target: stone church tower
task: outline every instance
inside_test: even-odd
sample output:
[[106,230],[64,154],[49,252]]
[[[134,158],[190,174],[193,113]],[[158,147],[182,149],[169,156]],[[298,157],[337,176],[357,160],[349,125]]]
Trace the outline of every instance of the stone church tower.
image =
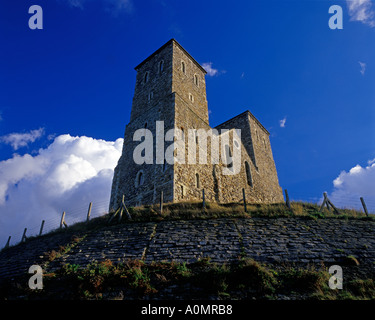
[[[130,120],[126,127],[122,155],[114,172],[110,204],[110,210],[118,208],[123,195],[127,206],[158,203],[162,191],[164,202],[194,201],[202,199],[202,189],[204,189],[206,200],[224,203],[241,201],[242,197],[242,188],[245,188],[247,202],[268,203],[283,202],[283,194],[279,184],[269,139],[269,133],[250,112],[246,111],[214,128],[209,125],[205,78],[206,71],[195,60],[176,40],[172,39],[135,67],[137,75]],[[238,174],[224,175],[222,168],[230,166],[219,159],[211,161],[212,139],[207,138],[207,163],[199,162],[201,156],[199,152],[204,142],[197,133],[198,129],[208,132],[213,129],[219,130],[219,138],[224,134],[229,136],[228,143],[224,147],[228,155],[240,154]],[[174,140],[164,136],[171,128],[179,132],[181,141],[185,142],[185,160],[193,149],[197,159],[196,164],[166,161],[157,151],[161,149],[165,151]],[[139,128],[152,133],[153,141],[151,163],[136,164],[133,157],[134,150],[143,140],[133,141],[134,134]],[[241,129],[240,139],[234,139],[233,129]],[[182,151],[178,150],[172,154],[177,157],[177,153]],[[220,151],[224,145],[220,142]],[[194,149],[189,148],[194,142]],[[191,132],[195,133],[191,139]]]

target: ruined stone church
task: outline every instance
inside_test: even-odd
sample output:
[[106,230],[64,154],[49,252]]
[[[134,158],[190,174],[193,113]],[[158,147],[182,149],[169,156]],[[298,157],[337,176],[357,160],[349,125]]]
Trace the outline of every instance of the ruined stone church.
[[[283,194],[279,182],[270,144],[269,133],[250,111],[246,111],[215,127],[210,127],[206,93],[205,70],[175,39],[171,39],[142,62],[134,68],[137,72],[130,121],[126,126],[122,153],[114,172],[110,203],[110,210],[119,208],[123,195],[127,206],[133,206],[158,203],[162,192],[164,202],[198,201],[202,199],[202,190],[204,189],[206,200],[221,203],[240,202],[243,198],[242,189],[245,189],[246,201],[256,203],[274,203],[283,201]],[[235,154],[240,154],[239,169],[235,174],[224,174],[222,169],[230,167],[230,161],[223,161],[222,156],[217,161],[197,162],[193,165],[187,161],[183,163],[176,161],[170,163],[164,160],[150,163],[137,164],[134,160],[134,150],[141,142],[133,140],[135,131],[142,128],[149,130],[153,135],[154,141],[159,129],[156,124],[163,120],[163,133],[178,128],[186,145],[186,159],[191,148],[191,141],[195,143],[194,155],[199,159],[199,149],[203,145],[198,136],[189,140],[187,132],[217,129],[220,135],[223,131],[230,136],[225,146],[221,145],[226,155],[234,158]],[[211,158],[211,139],[207,139],[208,158]],[[235,129],[240,130],[240,139],[235,139],[233,133]],[[167,149],[172,142],[163,141],[163,147]],[[153,156],[157,158],[155,142]]]

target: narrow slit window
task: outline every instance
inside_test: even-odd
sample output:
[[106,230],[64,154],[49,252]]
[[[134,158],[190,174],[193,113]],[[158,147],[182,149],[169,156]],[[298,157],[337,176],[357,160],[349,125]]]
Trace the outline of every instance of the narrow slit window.
[[195,74],[194,77],[194,82],[196,86],[199,86],[199,80],[198,75]]
[[200,174],[196,173],[196,187],[199,188],[200,188],[200,184],[199,175]]
[[183,60],[181,63],[181,69],[183,73],[187,73],[186,72],[185,62]]
[[249,163],[247,162],[245,162],[245,168],[246,172],[247,184],[252,187],[253,185],[252,177]]
[[163,72],[164,68],[164,61],[160,61],[159,66],[159,73],[161,74]]
[[141,172],[138,172],[136,180],[136,186],[138,187],[144,184],[144,177],[143,172],[139,171]]
[[144,83],[147,83],[149,79],[149,72],[146,72],[144,76]]
[[142,172],[139,174],[139,184],[140,186],[143,185],[144,181],[144,176]]

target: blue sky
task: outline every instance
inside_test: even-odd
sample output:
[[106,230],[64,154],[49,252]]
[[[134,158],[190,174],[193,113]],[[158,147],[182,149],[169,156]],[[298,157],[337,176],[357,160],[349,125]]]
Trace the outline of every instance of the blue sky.
[[[109,184],[113,168],[119,155],[124,129],[129,120],[135,82],[135,66],[170,39],[175,38],[199,63],[211,66],[212,74],[206,77],[210,124],[214,126],[249,109],[269,131],[280,184],[295,199],[318,200],[326,190],[337,202],[347,200],[347,205],[357,204],[358,195],[364,196],[370,208],[375,210],[375,4],[372,0],[336,1],[265,1],[217,1],[54,0],[17,1],[5,0],[0,11],[0,38],[2,45],[0,55],[0,181],[0,222],[24,220],[17,212],[19,204],[33,203],[30,210],[39,210],[44,197],[36,191],[47,180],[53,184],[53,177],[61,184],[60,197],[70,191],[71,204],[74,190],[97,197],[100,188],[94,182],[100,180],[103,188]],[[36,4],[43,8],[43,30],[32,30],[28,27],[29,7]],[[336,4],[343,8],[343,30],[331,30],[328,25],[330,6]],[[88,154],[86,150],[106,150],[110,158],[99,160]],[[69,204],[60,201],[44,206],[57,211]],[[35,214],[29,213],[25,221],[35,224]],[[79,179],[75,176],[65,181],[67,173],[78,172]],[[89,199],[75,196],[76,205]],[[106,202],[109,189],[101,201]],[[97,191],[90,194],[90,186]]]

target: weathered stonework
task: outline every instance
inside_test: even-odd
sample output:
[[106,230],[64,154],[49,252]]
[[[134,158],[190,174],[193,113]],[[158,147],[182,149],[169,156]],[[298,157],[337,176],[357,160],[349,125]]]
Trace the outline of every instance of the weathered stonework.
[[[110,204],[110,210],[117,209],[124,194],[126,205],[133,206],[159,202],[161,191],[165,202],[173,202],[197,200],[202,198],[202,189],[204,189],[206,200],[224,203],[242,201],[242,188],[245,189],[246,199],[250,202],[266,203],[283,202],[283,194],[279,184],[269,138],[269,133],[248,110],[214,128],[209,126],[205,76],[206,72],[182,47],[178,42],[172,39],[136,67],[137,76],[130,121],[126,127],[122,154],[114,173]],[[171,164],[156,161],[156,131],[163,135],[170,129],[182,130],[185,143],[184,163],[175,161]],[[135,131],[143,128],[150,130],[153,135],[153,164],[136,164],[133,158],[134,149],[142,142],[133,140]],[[229,134],[229,141],[224,146],[221,139],[219,144],[220,156],[215,164],[211,159],[211,150],[212,138],[188,137],[191,129],[208,131],[216,128],[219,134],[214,137],[221,138]],[[229,147],[229,154],[241,154],[240,162],[241,168],[237,174],[227,176],[223,171],[227,165],[223,163],[224,150]],[[207,141],[207,164],[201,164],[199,151]],[[188,147],[193,143],[197,162],[192,165],[189,160],[193,149]],[[236,128],[241,130],[240,141],[234,141],[233,133]],[[164,129],[157,129],[156,121],[164,121]],[[173,143],[163,139],[164,151]],[[222,129],[228,129],[228,133],[223,133]],[[179,153],[184,150],[176,149]]]
[[[361,265],[351,267],[364,274],[364,278],[374,278],[375,248],[375,222],[362,220],[327,219],[311,220],[294,217],[290,218],[227,218],[200,220],[184,220],[128,223],[108,226],[79,235],[82,240],[74,243],[74,247],[51,262],[48,253],[54,250],[59,251],[60,246],[69,247],[76,232],[68,229],[63,233],[33,238],[26,242],[0,251],[0,280],[17,277],[28,272],[28,268],[34,264],[45,266],[45,272],[52,272],[67,263],[79,265],[83,267],[95,261],[102,261],[109,259],[114,262],[125,262],[129,259],[143,259],[147,264],[156,261],[174,261],[190,263],[208,257],[213,261],[221,264],[236,261],[242,256],[266,263],[288,263],[320,265],[322,263],[327,266],[337,264],[343,267],[348,256],[354,256]],[[350,280],[345,272],[345,281]]]

